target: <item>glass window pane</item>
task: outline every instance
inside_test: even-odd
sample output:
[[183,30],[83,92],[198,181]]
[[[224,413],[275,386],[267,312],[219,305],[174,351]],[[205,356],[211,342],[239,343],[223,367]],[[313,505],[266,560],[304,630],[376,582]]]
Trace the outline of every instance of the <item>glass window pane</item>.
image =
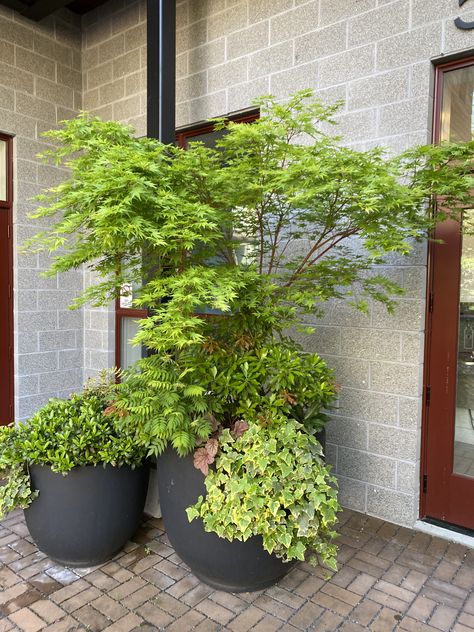
[[443,84],[442,113],[441,111],[441,140],[448,141],[471,141],[474,128],[473,103],[474,79],[474,66],[449,71],[444,73]]
[[3,140],[0,140],[0,200],[5,201],[7,200],[7,175],[8,171],[7,166],[7,159],[8,155],[7,148],[7,142]]
[[122,317],[121,322],[121,368],[126,369],[142,358],[142,350],[141,346],[132,346],[130,341],[134,338],[138,331],[138,320],[130,317]]

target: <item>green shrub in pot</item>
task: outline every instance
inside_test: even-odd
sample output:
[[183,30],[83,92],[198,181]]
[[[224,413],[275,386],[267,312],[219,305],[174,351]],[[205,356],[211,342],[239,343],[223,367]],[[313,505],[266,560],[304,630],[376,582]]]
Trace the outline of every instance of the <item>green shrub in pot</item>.
[[[41,549],[56,560],[74,565],[94,564],[107,558],[123,545],[137,527],[145,499],[148,471],[145,463],[146,451],[136,440],[135,434],[118,426],[119,417],[113,405],[117,387],[105,377],[97,382],[89,381],[83,392],[72,394],[69,399],[52,399],[28,420],[0,428],[0,511],[0,517],[16,508],[23,508],[31,535]],[[107,507],[107,501],[99,496],[107,485],[112,485],[112,492],[116,491],[117,485],[123,485],[124,496],[129,480],[138,501],[136,509],[127,506],[124,517],[116,505]],[[79,534],[77,539],[67,530],[68,521],[76,522]],[[73,541],[79,539],[85,541],[69,551],[67,538]],[[112,546],[111,550],[96,541],[101,536],[108,539]],[[56,503],[54,497],[58,489],[67,497],[64,504],[58,494]],[[89,550],[86,541],[89,536],[94,541]],[[120,532],[122,526],[127,532],[124,536]],[[45,524],[48,533],[44,536]]]
[[[98,280],[75,303],[105,305],[118,296],[122,287],[143,284],[134,305],[151,309],[135,340],[150,352],[127,376],[116,404],[122,427],[134,433],[149,454],[162,455],[170,444],[181,456],[198,450],[198,462],[220,464],[215,442],[248,423],[257,440],[274,427],[288,427],[311,451],[313,432],[336,394],[334,379],[321,359],[300,349],[285,337],[285,331],[321,314],[329,300],[346,300],[355,308],[366,312],[373,302],[381,302],[391,311],[402,290],[381,265],[392,255],[406,255],[448,211],[455,219],[473,205],[472,142],[415,148],[391,158],[378,147],[365,152],[346,147],[327,131],[340,104],[328,107],[316,101],[309,90],[296,93],[283,104],[270,96],[257,100],[263,116],[252,124],[239,125],[218,120],[215,127],[227,130],[214,150],[193,142],[186,151],[151,139],[135,138],[130,129],[114,122],[103,122],[84,113],[48,135],[59,145],[47,157],[71,168],[71,178],[44,194],[44,205],[34,215],[41,219],[59,216],[51,229],[35,238],[29,245],[57,254],[49,271],[52,275],[87,264]],[[222,516],[214,515],[215,530],[222,529]],[[442,195],[443,207],[436,203],[436,195]],[[205,520],[212,525],[210,506]],[[331,477],[325,473],[324,487]]]

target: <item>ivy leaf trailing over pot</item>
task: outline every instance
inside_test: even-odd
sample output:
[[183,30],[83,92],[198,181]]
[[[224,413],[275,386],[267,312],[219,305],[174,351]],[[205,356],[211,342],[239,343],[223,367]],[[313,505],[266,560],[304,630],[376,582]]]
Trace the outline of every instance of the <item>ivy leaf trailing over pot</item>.
[[229,540],[246,540],[253,536],[261,536],[265,550],[287,560],[307,560],[313,564],[321,563],[332,569],[336,570],[336,548],[334,541],[336,534],[332,527],[337,521],[338,504],[335,478],[330,473],[330,467],[324,463],[321,446],[314,436],[306,432],[303,426],[295,420],[279,415],[263,427],[258,421],[249,422],[249,429],[237,438],[227,429],[222,432],[215,468],[210,469],[205,481],[206,496],[186,510],[189,520],[201,518],[207,531],[212,531]]

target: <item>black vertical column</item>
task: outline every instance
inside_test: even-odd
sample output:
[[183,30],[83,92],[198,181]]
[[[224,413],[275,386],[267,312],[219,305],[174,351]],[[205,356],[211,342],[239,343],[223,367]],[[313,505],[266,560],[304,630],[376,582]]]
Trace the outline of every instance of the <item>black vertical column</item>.
[[160,139],[163,143],[175,143],[175,111],[176,33],[176,0],[147,0],[147,136]]

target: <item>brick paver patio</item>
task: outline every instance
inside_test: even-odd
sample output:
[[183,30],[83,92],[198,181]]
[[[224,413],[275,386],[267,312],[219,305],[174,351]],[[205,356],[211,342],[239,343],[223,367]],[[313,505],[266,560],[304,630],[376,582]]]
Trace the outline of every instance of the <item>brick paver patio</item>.
[[57,565],[36,550],[30,539],[21,512],[16,512],[0,524],[0,632],[12,630],[61,632],[72,631],[143,632],[157,630],[172,632],[202,631],[259,632],[315,630],[319,632],[341,631],[349,632],[401,630],[411,632],[434,632],[441,631],[466,632],[474,630],[474,550],[349,511],[343,511],[339,528],[340,536],[340,569],[326,582],[322,571],[300,563],[279,585],[257,593],[229,594],[213,590],[194,578],[169,545],[161,520],[149,519],[131,543],[109,563],[90,569],[66,569]]

